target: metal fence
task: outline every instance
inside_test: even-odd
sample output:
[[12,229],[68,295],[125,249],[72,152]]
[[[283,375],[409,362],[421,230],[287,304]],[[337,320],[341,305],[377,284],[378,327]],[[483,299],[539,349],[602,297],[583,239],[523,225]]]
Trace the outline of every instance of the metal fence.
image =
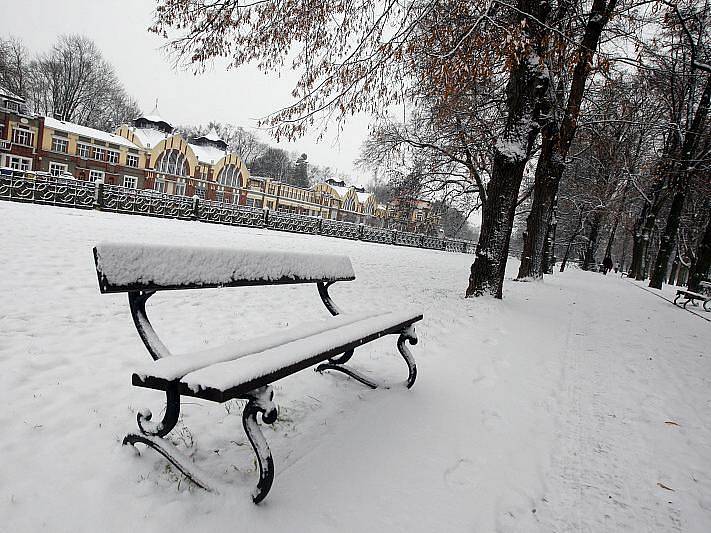
[[149,190],[143,190],[70,179],[40,177],[34,178],[0,175],[0,200],[36,203],[83,209],[94,209],[112,212],[199,221],[212,223],[250,227],[261,227],[275,230],[318,235],[386,244],[424,248],[471,254],[475,252],[476,244],[469,241],[443,238],[315,217],[212,201],[164,194]]

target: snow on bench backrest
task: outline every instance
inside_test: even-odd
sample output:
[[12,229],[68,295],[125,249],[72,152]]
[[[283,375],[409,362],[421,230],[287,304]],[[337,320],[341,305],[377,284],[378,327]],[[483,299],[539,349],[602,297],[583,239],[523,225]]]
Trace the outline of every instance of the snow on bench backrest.
[[197,247],[182,247],[125,243],[102,243],[93,248],[101,293],[123,292],[139,290],[156,290],[275,284],[304,283],[323,281],[349,281],[356,278],[349,258],[345,256],[309,254],[303,253]]

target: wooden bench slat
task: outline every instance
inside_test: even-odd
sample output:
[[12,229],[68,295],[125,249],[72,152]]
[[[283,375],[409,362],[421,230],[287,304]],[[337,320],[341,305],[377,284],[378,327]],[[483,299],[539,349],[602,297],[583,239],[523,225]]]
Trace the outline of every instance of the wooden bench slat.
[[707,295],[694,292],[686,290],[682,290],[681,289],[677,290],[677,294],[680,294],[685,295],[694,299],[703,300],[707,300],[711,299],[711,295]]
[[[178,389],[181,394],[218,402],[241,397],[250,391],[273,382],[332,357],[372,341],[382,336],[399,332],[423,318],[422,314],[414,314],[410,312],[395,312],[372,317],[240,358],[233,361],[214,364],[186,375],[180,381]],[[164,390],[174,382],[150,375],[133,374],[133,385]]]
[[179,379],[189,373],[211,365],[237,359],[252,354],[265,351],[276,346],[314,335],[348,324],[380,315],[372,312],[360,314],[345,314],[284,328],[269,334],[200,351],[173,355],[142,365],[136,369],[135,373],[139,375],[147,375],[167,381]]
[[93,249],[101,293],[129,292],[139,290],[148,291],[281,284],[306,283],[355,280],[355,275],[350,259],[346,256],[253,250],[244,250],[198,247],[180,247],[157,245],[110,243],[100,243]]

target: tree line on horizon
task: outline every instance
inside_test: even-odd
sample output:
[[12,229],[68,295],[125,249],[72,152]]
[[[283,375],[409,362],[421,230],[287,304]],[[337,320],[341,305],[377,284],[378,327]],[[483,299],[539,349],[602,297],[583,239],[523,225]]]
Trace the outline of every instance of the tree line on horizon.
[[[25,99],[29,109],[33,112],[105,131],[111,132],[141,115],[142,111],[135,99],[131,97],[119,79],[113,67],[103,56],[95,42],[83,35],[61,35],[48,52],[32,54],[18,37],[0,38],[0,86]],[[283,150],[261,141],[256,134],[242,127],[210,120],[206,125],[181,125],[175,130],[189,138],[205,134],[214,128],[227,143],[230,150],[238,153],[253,174],[266,176],[298,186],[307,187],[313,183],[331,178],[349,178],[329,167],[309,164],[307,154]]]

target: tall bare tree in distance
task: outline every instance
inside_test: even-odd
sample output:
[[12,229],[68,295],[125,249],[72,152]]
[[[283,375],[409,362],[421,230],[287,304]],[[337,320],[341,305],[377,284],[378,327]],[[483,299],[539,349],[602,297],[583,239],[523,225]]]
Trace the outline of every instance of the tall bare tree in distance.
[[16,38],[0,40],[0,84],[26,99],[32,111],[104,130],[110,131],[140,114],[140,107],[126,92],[111,66],[104,58],[94,42],[80,35],[62,35],[48,52],[31,57],[20,40]]

